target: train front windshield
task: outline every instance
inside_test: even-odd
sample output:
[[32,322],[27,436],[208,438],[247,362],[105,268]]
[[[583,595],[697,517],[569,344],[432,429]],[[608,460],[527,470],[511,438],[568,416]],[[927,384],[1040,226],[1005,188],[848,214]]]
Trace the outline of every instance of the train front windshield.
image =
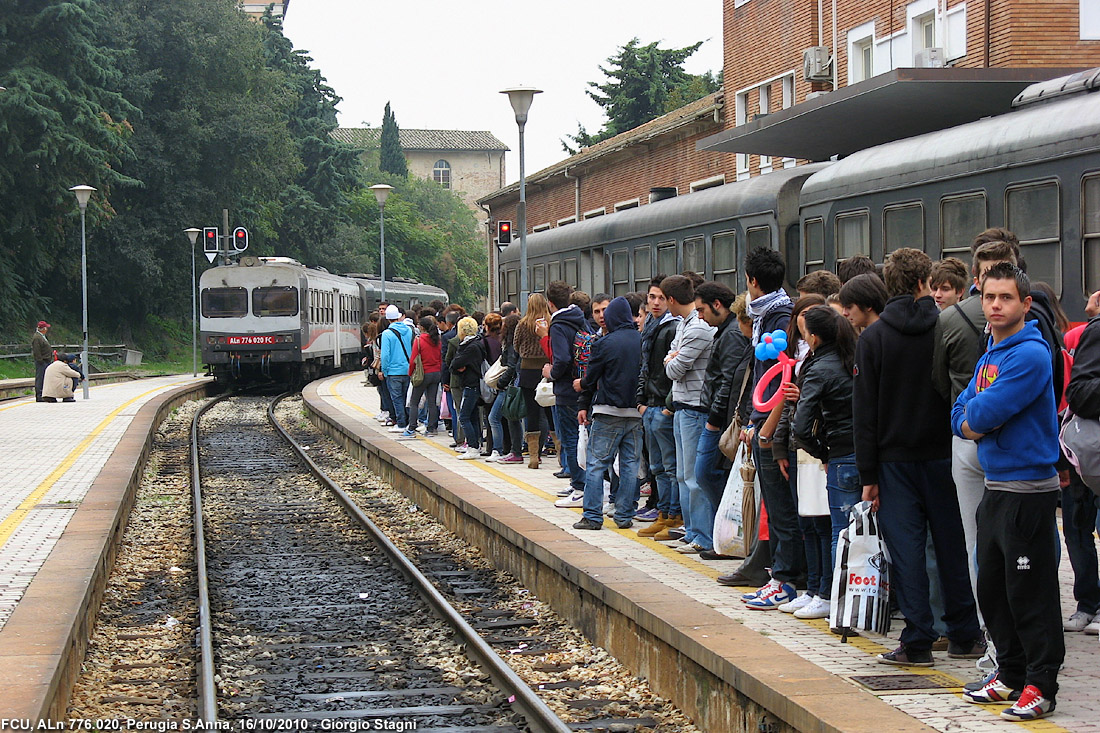
[[241,317],[248,314],[248,292],[246,288],[240,287],[205,288],[201,293],[201,312],[204,317],[213,318],[226,318]]
[[252,293],[253,305],[253,314],[257,316],[296,316],[299,311],[298,290],[290,285],[281,287],[263,287],[255,288]]

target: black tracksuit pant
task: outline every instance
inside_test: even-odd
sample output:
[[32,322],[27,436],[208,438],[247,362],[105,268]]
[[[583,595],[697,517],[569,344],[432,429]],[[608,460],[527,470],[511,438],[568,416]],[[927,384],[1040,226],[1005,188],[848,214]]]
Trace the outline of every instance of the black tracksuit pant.
[[1016,493],[986,489],[977,511],[978,602],[997,653],[1000,680],[1012,689],[1021,690],[1027,685],[1035,685],[1046,698],[1053,700],[1058,691],[1057,674],[1065,656],[1055,548],[1057,542],[1055,516],[1059,492]]

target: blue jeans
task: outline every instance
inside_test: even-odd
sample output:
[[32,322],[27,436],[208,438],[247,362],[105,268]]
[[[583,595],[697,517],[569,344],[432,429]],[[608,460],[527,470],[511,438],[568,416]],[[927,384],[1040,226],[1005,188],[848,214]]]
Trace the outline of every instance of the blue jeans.
[[1093,615],[1100,611],[1100,586],[1098,582],[1098,568],[1096,547],[1093,535],[1097,517],[1097,498],[1088,487],[1084,485],[1076,471],[1071,469],[1070,485],[1062,490],[1062,509],[1063,531],[1074,575],[1074,597],[1077,602],[1077,610]]
[[480,392],[479,387],[464,387],[459,416],[468,447],[475,449],[480,449],[480,432],[477,415]]
[[380,398],[380,410],[389,414],[393,418],[392,403],[387,382],[384,381],[376,387]]
[[586,480],[586,471],[579,466],[577,459],[577,450],[579,426],[577,419],[578,411],[578,404],[556,405],[552,407],[562,454],[559,458],[565,461],[565,465],[569,471],[571,488],[578,493],[584,491]]
[[[691,524],[693,513],[692,501],[700,500],[700,490],[695,471],[696,457],[700,437],[707,420],[707,413],[688,409],[677,409],[673,416],[673,425],[676,450],[676,475],[682,514],[685,524],[685,540],[690,543],[699,539],[697,532],[699,528]],[[703,539],[711,534],[713,526]]]
[[760,445],[758,437],[754,432],[752,448],[763,500],[767,513],[770,542],[773,548],[772,577],[783,583],[792,583],[797,579],[802,565],[803,547],[802,532],[799,525],[796,500],[791,490],[791,482],[784,477],[775,458],[770,444]]
[[929,580],[926,568],[926,537],[930,530],[935,549],[945,610],[943,618],[949,640],[964,644],[978,638],[980,634],[974,598],[970,584],[964,535],[957,494],[951,475],[951,459],[945,458],[925,461],[881,463],[879,469],[880,508],[877,514],[891,560],[891,590],[896,592],[899,607],[906,619],[906,625],[901,635],[901,643],[918,651],[926,651],[937,638],[931,606]]
[[620,480],[615,505],[614,520],[621,523],[631,520],[635,514],[639,494],[638,477],[638,463],[641,451],[642,427],[640,419],[596,414],[589,426],[589,438],[587,447],[583,507],[583,517],[591,521],[602,525],[603,515],[602,509],[604,475],[612,465],[617,453],[619,458]]
[[405,403],[411,378],[407,375],[387,375],[384,381],[388,389],[392,405],[391,417],[399,427],[405,428],[408,424],[406,413]]
[[699,489],[691,497],[690,516],[688,522],[695,535],[695,542],[703,548],[709,550],[713,549],[713,528],[715,516],[729,473],[719,467],[721,456],[717,445],[723,432],[707,430],[705,421],[697,443],[695,474]]
[[841,530],[847,527],[850,521],[850,509],[862,500],[862,487],[855,461],[855,453],[843,456],[831,457],[827,465],[827,489],[831,521],[831,565],[835,567],[837,543]]
[[678,486],[676,480],[676,449],[673,431],[673,416],[664,414],[660,406],[649,406],[643,415],[644,434],[648,451],[650,470],[656,478],[658,493],[658,510],[668,516],[680,516],[681,512]]

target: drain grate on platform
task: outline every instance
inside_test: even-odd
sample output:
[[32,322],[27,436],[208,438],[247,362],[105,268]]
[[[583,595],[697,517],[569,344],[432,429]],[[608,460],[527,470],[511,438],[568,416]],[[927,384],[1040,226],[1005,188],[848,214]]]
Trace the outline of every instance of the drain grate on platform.
[[928,674],[899,674],[865,675],[852,676],[851,679],[873,691],[890,691],[920,689],[929,690],[946,690],[958,688],[960,683],[949,676],[937,673]]

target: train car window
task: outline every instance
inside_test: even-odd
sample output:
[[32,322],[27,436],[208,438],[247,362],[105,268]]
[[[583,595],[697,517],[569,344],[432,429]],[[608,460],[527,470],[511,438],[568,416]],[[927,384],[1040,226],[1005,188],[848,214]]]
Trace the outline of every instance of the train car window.
[[564,266],[563,279],[574,288],[579,288],[578,271],[578,263],[577,258],[567,258],[564,262]]
[[204,317],[213,318],[222,318],[241,317],[248,314],[248,292],[246,288],[240,287],[204,288],[201,293],[201,312]]
[[801,240],[800,224],[794,223],[787,227],[785,235],[785,260],[788,264],[785,269],[787,282],[792,290],[796,289],[797,282],[800,275],[798,268],[793,265],[797,262],[800,254]]
[[1100,175],[1093,175],[1082,182],[1083,246],[1083,274],[1085,293],[1090,295],[1100,289]]
[[627,250],[620,250],[611,253],[611,265],[612,295],[617,296],[624,295],[630,291],[630,284],[629,261]]
[[685,239],[683,243],[683,270],[696,272],[705,278],[705,260],[704,237],[694,237],[689,239]]
[[714,280],[723,283],[735,291],[739,289],[737,283],[737,266],[736,231],[715,234],[712,238],[712,250],[714,274]]
[[592,252],[585,251],[580,254],[580,280],[579,289],[580,289],[590,294],[594,294],[593,287],[592,272]]
[[836,215],[835,223],[836,256],[838,260],[843,259],[859,254],[870,255],[869,213],[865,210],[857,212],[849,212]]
[[547,278],[548,282],[552,282],[561,280],[561,262],[552,262],[547,264]]
[[988,216],[985,192],[978,192],[942,198],[941,203],[941,258],[952,256],[961,259],[969,265],[970,261],[970,247],[976,235],[988,228]]
[[[518,270],[514,269],[509,269],[506,273],[506,280],[507,284],[505,290],[507,299],[514,303],[518,297]],[[516,304],[521,307],[526,309],[526,304]]]
[[541,265],[535,265],[532,269],[532,292],[543,292],[546,286],[545,277],[545,266],[540,264]]
[[634,248],[634,270],[635,290],[639,292],[647,292],[649,287],[649,282],[652,277],[652,269],[650,247],[647,245]]
[[[805,239],[803,256],[805,273],[819,270],[824,268],[824,223],[822,218],[812,219],[805,222]],[[788,270],[795,263],[788,262]]]
[[1062,289],[1060,259],[1060,204],[1059,185],[1056,180],[1006,189],[1006,223],[1008,228],[1017,234],[1023,255],[1027,260],[1028,273],[1033,282],[1038,281],[1047,282],[1060,297]]
[[750,227],[746,233],[746,251],[750,251],[759,247],[771,248],[772,244],[772,234],[770,226]]
[[298,314],[299,310],[298,290],[292,286],[282,286],[278,287],[259,287],[252,290],[252,313],[257,316],[294,316]]
[[923,206],[919,202],[914,204],[898,205],[885,207],[883,211],[884,251],[884,256],[902,247],[910,247],[923,251],[925,247]]
[[607,286],[605,275],[605,262],[603,252],[599,249],[595,249],[591,251],[591,261],[592,275],[591,277],[592,289],[586,292],[595,293],[605,291]]
[[657,244],[657,264],[658,272],[668,275],[676,274],[680,271],[677,265],[677,259],[676,246],[675,242],[662,242]]

